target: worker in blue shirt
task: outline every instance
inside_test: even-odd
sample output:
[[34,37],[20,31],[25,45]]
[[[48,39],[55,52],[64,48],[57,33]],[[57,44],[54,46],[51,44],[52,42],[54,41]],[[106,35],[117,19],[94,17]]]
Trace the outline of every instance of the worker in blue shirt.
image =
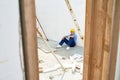
[[58,48],[62,47],[63,43],[66,43],[67,47],[66,50],[67,50],[71,49],[69,48],[72,47],[76,46],[77,39],[77,35],[75,33],[75,29],[73,27],[70,31],[70,35],[66,36],[63,37],[61,41],[60,41],[58,46],[56,47]]

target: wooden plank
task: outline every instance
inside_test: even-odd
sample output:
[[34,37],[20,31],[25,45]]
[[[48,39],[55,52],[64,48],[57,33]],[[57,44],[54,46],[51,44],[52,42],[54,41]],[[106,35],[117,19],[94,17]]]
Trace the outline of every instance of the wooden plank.
[[39,26],[41,29],[47,41],[49,41],[49,39],[48,39],[46,34],[44,30],[42,25],[36,15],[36,19],[39,25]]
[[109,75],[109,71],[110,59],[110,55],[111,43],[112,39],[111,41],[112,34],[111,36],[112,32],[113,18],[114,9],[115,1],[116,0],[108,0],[107,13],[106,18],[107,16],[106,21],[106,31],[105,36],[104,49],[103,63],[102,74],[102,80],[108,80]]
[[87,3],[86,6],[87,4],[86,11],[87,9],[86,14],[86,24],[85,39],[85,48],[84,52],[85,50],[84,57],[84,71],[83,80],[101,80],[102,76],[102,70],[103,58],[104,42],[105,32],[106,26],[106,22],[107,2],[109,0],[90,0],[92,1],[87,0],[86,3]]
[[36,16],[35,11],[35,1],[33,0],[19,0],[20,13],[21,25],[22,34],[23,48],[24,61],[25,69],[25,76],[26,80],[39,80],[39,74],[38,63],[38,59],[37,46],[37,42],[36,27],[35,29],[36,25],[36,21],[35,16]]
[[87,0],[86,3],[86,15],[85,28],[85,40],[84,47],[85,45],[84,50],[84,61],[83,74],[83,80],[89,80],[89,74],[90,70],[89,72],[90,64],[89,66],[90,58],[90,53],[88,53],[92,50],[90,49],[91,45],[91,42],[90,44],[91,40],[91,27],[89,26],[92,26],[92,22],[93,14],[92,16],[93,12],[93,0]]

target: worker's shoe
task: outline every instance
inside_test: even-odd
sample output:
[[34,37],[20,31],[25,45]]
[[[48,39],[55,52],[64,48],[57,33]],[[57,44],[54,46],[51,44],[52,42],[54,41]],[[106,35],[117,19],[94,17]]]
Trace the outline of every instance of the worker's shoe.
[[61,48],[63,46],[59,45],[55,48]]
[[66,50],[69,50],[70,48],[71,47],[67,47]]

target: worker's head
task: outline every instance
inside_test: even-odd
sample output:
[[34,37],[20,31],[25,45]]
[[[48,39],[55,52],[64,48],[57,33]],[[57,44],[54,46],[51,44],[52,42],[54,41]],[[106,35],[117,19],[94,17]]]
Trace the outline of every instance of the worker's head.
[[73,34],[75,33],[75,29],[73,28],[72,27],[70,31],[72,35]]

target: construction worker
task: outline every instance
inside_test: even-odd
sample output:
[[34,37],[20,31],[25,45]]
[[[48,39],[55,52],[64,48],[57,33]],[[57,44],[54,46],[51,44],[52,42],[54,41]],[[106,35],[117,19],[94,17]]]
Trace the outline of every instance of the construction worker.
[[76,46],[77,39],[77,35],[75,33],[75,29],[73,27],[70,31],[70,35],[66,36],[63,37],[61,41],[60,41],[58,46],[56,47],[58,48],[62,47],[63,43],[66,43],[67,47],[66,50],[67,50],[71,49],[69,48],[72,47]]

